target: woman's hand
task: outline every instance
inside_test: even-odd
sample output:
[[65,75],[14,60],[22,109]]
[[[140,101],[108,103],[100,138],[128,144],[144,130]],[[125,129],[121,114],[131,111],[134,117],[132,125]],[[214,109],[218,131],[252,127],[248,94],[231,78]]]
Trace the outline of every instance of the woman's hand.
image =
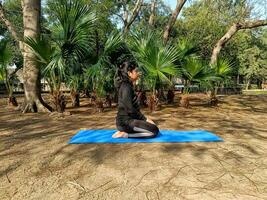
[[150,118],[147,118],[146,122],[148,122],[155,125],[155,121],[154,123]]

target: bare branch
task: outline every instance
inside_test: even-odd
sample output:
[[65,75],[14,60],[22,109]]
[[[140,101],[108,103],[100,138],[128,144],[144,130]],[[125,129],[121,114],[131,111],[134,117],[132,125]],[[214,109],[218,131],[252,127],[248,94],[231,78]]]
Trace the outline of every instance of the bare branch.
[[127,33],[129,29],[129,28],[134,21],[138,15],[141,8],[143,4],[143,0],[137,0],[135,4],[135,6],[132,11],[132,14],[129,20],[124,28],[124,32]]
[[174,25],[177,18],[183,7],[187,0],[177,0],[177,4],[175,9],[172,14],[168,22],[168,23],[165,28],[163,38],[165,44],[166,44],[169,38],[169,34],[173,26]]
[[214,64],[217,62],[218,56],[221,50],[225,45],[239,30],[244,29],[249,29],[256,28],[262,26],[266,26],[267,24],[267,20],[258,20],[254,21],[250,21],[235,23],[231,26],[225,34],[216,44],[213,50],[210,63],[213,64]]
[[109,13],[118,17],[123,21],[121,22],[124,22],[124,18],[120,15],[118,13],[111,11],[113,10],[109,10],[109,8],[105,5],[103,5],[106,10],[110,12]]
[[154,26],[155,20],[155,14],[156,8],[157,0],[151,0],[151,14],[149,20],[149,24],[152,28]]

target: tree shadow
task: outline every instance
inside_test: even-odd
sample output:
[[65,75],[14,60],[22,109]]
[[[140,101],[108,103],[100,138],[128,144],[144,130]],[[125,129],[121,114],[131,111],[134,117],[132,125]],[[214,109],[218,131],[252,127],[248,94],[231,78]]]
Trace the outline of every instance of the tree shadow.
[[[41,156],[42,161],[35,175],[39,175],[47,170],[59,170],[78,163],[82,161],[97,166],[108,162],[120,155],[121,152],[126,152],[126,154],[131,156],[131,152],[140,152],[138,157],[142,158],[143,152],[154,151],[155,147],[159,147],[158,150],[171,156],[171,158],[185,152],[188,153],[201,161],[205,155],[210,155],[216,157],[216,153],[220,151],[220,159],[233,159],[239,167],[246,160],[246,156],[233,150],[238,149],[248,155],[259,156],[261,153],[258,148],[251,143],[249,139],[254,139],[266,142],[267,138],[264,134],[267,130],[261,127],[256,127],[253,123],[249,123],[243,120],[235,119],[233,117],[227,118],[225,113],[221,116],[215,114],[216,109],[210,110],[207,116],[195,114],[195,110],[184,110],[172,105],[155,114],[155,122],[160,125],[166,123],[168,117],[160,117],[164,114],[172,114],[171,117],[174,117],[173,112],[177,113],[176,118],[181,118],[169,126],[174,129],[184,123],[186,129],[201,128],[213,132],[222,137],[232,141],[236,148],[223,151],[219,148],[226,148],[228,140],[217,145],[206,143],[185,143],[137,144],[94,144],[68,145],[67,142],[79,128],[83,127],[106,128],[115,127],[115,124],[111,118],[115,118],[114,113],[109,112],[98,115],[98,118],[84,118],[88,115],[87,111],[83,113],[78,111],[75,115],[81,117],[81,119],[74,116],[68,117],[61,119],[52,119],[48,115],[30,114],[24,115],[22,120],[16,111],[8,113],[0,109],[1,120],[0,125],[0,131],[11,131],[6,135],[0,135],[0,143],[4,145],[4,149],[0,154],[0,159],[6,159],[11,157],[17,159],[23,156],[31,156],[33,149],[35,154]],[[245,100],[237,99],[233,102],[226,101],[226,106],[228,103],[231,107],[235,102],[238,106],[230,111],[234,112],[243,107],[253,110],[254,106],[258,101],[253,97],[246,97]],[[21,160],[6,167],[0,173],[0,177],[6,174],[12,172],[26,162],[26,160]],[[256,112],[266,113],[263,108],[256,108]],[[239,141],[244,136],[246,136],[247,143],[243,142],[246,140]],[[48,151],[49,145],[57,145]],[[59,121],[63,123],[54,123],[54,120]],[[149,162],[153,162],[153,158],[149,158]],[[247,104],[241,101],[249,101]],[[17,145],[14,149],[12,145]],[[47,152],[44,156],[42,152]],[[48,123],[48,126],[43,123]]]
[[21,161],[17,161],[15,162],[10,165],[5,169],[1,171],[0,172],[0,178],[4,176],[8,176],[8,174],[14,171],[24,163]]

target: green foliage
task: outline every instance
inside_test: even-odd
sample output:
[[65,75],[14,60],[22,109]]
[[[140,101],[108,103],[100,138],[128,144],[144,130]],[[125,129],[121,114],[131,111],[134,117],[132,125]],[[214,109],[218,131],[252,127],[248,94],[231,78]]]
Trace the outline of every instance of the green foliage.
[[234,66],[233,63],[230,62],[226,59],[222,59],[220,57],[214,65],[211,65],[211,67],[214,71],[214,75],[222,81],[224,81],[232,75],[233,70]]
[[9,95],[11,96],[13,92],[14,79],[15,77],[10,76],[9,72],[8,71],[8,67],[12,60],[12,53],[10,49],[8,47],[8,42],[5,40],[0,40],[0,81],[4,81],[5,85]]
[[[204,60],[209,61],[212,51],[216,43],[226,32],[233,23],[234,22],[238,21],[238,19],[247,17],[248,13],[246,13],[246,6],[240,1],[227,1],[202,0],[198,1],[194,1],[191,6],[183,9],[183,18],[177,22],[175,26],[175,33],[177,34],[173,35],[175,40],[183,38],[193,42],[197,48],[201,49],[200,50],[199,54]],[[238,42],[235,37],[222,49],[221,56],[231,60],[236,57],[237,53],[237,46]]]
[[171,84],[170,76],[179,76],[180,72],[178,68],[175,64],[175,62],[179,56],[175,47],[170,45],[164,46],[162,40],[159,35],[151,32],[146,33],[136,34],[129,38],[129,46],[133,54],[139,65],[144,73],[145,79],[148,79],[152,90],[155,91],[157,84]]
[[217,89],[221,86],[226,84],[230,82],[231,75],[233,74],[234,64],[230,62],[226,59],[219,58],[215,64],[211,65],[212,73],[213,73],[215,77],[211,82],[211,86],[210,86],[215,92],[215,96],[217,93]]
[[[19,0],[7,0],[3,1],[3,6],[5,11],[5,15],[9,21],[13,24],[18,34],[22,39],[23,35],[23,25],[22,12],[21,1]],[[2,37],[6,40],[8,44],[8,48],[12,51],[12,58],[11,63],[16,65],[17,68],[22,68],[23,62],[23,60],[21,52],[17,44],[11,35],[4,23],[0,20],[0,38]]]
[[113,89],[108,86],[109,85],[113,85],[113,80],[115,72],[115,66],[111,64],[111,59],[110,55],[115,51],[121,47],[123,41],[122,36],[120,33],[112,33],[104,45],[104,49],[99,55],[96,63],[87,67],[85,70],[86,75],[90,80],[91,78],[91,83],[93,84],[92,89],[95,90],[98,96],[101,97],[105,95],[109,89]]
[[247,81],[251,81],[251,79],[266,80],[267,78],[267,46],[266,37],[263,31],[263,36],[259,38],[257,35],[247,34],[242,39],[243,45],[238,48],[240,52],[238,56],[240,63],[239,74],[244,75]]
[[7,41],[3,40],[0,40],[0,63],[1,67],[6,68],[7,68],[7,65],[10,64],[12,58],[12,54],[10,53],[12,53],[8,47],[7,44],[8,44]]
[[83,81],[81,76],[77,75],[72,75],[68,77],[68,79],[67,83],[68,87],[72,89],[73,91],[78,92],[81,88],[82,84],[82,80]]
[[72,1],[74,0],[60,0],[49,4],[49,8],[53,13],[56,20],[51,28],[53,35],[52,39],[54,39],[60,48],[63,59],[67,61],[70,59],[80,60],[83,56],[90,48],[92,44],[88,30],[92,29],[94,24],[95,18],[90,9],[89,6],[85,5],[78,0]]
[[[7,0],[3,1],[3,6],[5,9],[5,15],[8,19],[14,26],[20,37],[24,36],[23,35],[23,23],[22,12],[21,1],[19,0]],[[10,34],[7,30],[6,26],[4,24],[0,23],[0,35],[4,36],[5,38],[9,40],[9,42],[13,41],[13,40]]]
[[44,75],[50,86],[53,91],[59,91],[62,82],[65,81],[72,80],[70,86],[77,87],[73,82],[73,78],[78,76],[80,63],[91,49],[92,42],[88,30],[92,29],[95,21],[95,18],[88,6],[77,0],[73,1],[67,0],[61,0],[49,4],[50,11],[53,15],[55,20],[51,27],[52,32],[50,37],[43,37],[37,41],[30,38],[25,38],[25,43],[29,45],[33,50],[36,56],[36,59],[42,69]]
[[[184,7],[170,34],[170,42],[166,47],[162,43],[162,34],[169,17],[171,10],[163,1],[159,0],[156,9],[155,25],[151,32],[147,32],[149,17],[151,13],[149,1],[145,1],[137,18],[131,26],[131,33],[125,42],[117,32],[122,25],[123,9],[123,2],[127,3],[128,10],[132,10],[135,2],[127,0],[121,1],[99,0],[48,0],[42,5],[41,28],[41,39],[34,40],[25,37],[25,42],[33,49],[43,76],[49,83],[53,90],[59,90],[62,82],[67,83],[71,89],[78,90],[85,87],[96,90],[99,96],[103,96],[109,91],[113,91],[113,80],[117,65],[126,60],[136,60],[143,74],[141,83],[152,90],[171,85],[171,80],[176,77],[183,78],[187,86],[196,84],[208,87],[217,87],[234,81],[234,77],[238,75],[254,83],[267,80],[267,33],[266,29],[239,31],[223,48],[220,54],[221,59],[214,65],[210,66],[208,63],[215,44],[225,33],[234,22],[251,19],[253,6],[249,1],[237,0],[209,0],[191,1],[189,6]],[[21,37],[23,33],[22,10],[20,0],[5,0],[4,5],[7,18],[12,22]],[[9,63],[22,67],[22,56],[18,48],[4,24],[0,22],[0,35],[8,42],[8,47],[13,55]]]

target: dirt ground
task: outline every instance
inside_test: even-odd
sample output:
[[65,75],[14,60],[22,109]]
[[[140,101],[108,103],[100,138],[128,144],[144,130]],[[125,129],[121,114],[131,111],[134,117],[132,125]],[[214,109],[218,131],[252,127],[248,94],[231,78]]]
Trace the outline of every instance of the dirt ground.
[[116,108],[107,110],[103,113],[95,113],[93,109],[89,107],[86,98],[82,99],[82,107],[78,109],[67,108],[73,114],[62,117],[45,114],[22,114],[9,108],[4,105],[5,98],[0,99],[0,200],[13,199],[35,199],[56,200],[75,199],[142,200],[160,199],[165,200],[188,199],[206,200],[213,199],[238,199],[250,200],[267,199],[267,96],[262,95],[254,96],[238,96],[220,97],[221,103],[216,109],[203,106],[194,106],[189,109],[184,109],[176,105],[172,106],[163,106],[161,110],[151,114],[144,110],[145,114],[151,117],[161,129],[175,129],[180,130],[203,129],[213,132],[223,138],[225,142],[197,143],[161,143],[143,144],[139,143],[121,144],[97,144],[67,145],[68,140],[81,128],[94,129],[115,128],[114,120],[116,113]]

